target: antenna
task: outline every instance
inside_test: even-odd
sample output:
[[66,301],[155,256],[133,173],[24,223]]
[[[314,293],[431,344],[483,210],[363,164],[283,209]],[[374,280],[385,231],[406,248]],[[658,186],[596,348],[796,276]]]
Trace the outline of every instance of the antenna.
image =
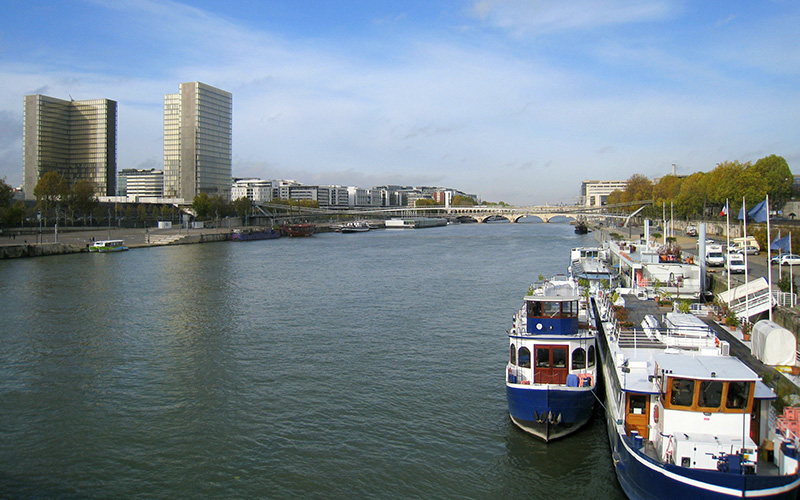
[[74,100],[71,95],[72,94],[68,94],[70,98],[70,101],[74,101]]

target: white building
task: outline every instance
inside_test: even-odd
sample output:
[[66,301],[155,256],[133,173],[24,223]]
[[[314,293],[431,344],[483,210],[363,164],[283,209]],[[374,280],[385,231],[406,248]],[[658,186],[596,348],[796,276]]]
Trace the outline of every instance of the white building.
[[624,191],[627,185],[627,181],[611,181],[589,180],[582,182],[581,193],[581,203],[585,206],[600,206],[605,204],[608,197],[613,191],[618,190]]
[[149,197],[162,198],[164,195],[164,172],[160,170],[150,169],[146,170],[142,169],[122,169],[118,175],[118,194],[129,198],[136,199],[140,197]]
[[276,181],[265,180],[254,178],[248,178],[246,179],[235,179],[232,184],[231,189],[231,199],[236,200],[242,198],[247,198],[254,202],[268,203],[273,200],[273,185]]

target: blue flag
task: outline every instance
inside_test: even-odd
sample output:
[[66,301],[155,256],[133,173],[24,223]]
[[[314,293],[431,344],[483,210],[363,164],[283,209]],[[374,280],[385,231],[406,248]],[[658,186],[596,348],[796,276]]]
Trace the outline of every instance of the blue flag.
[[746,208],[744,204],[743,204],[741,208],[738,216],[738,220],[745,220],[745,212]]
[[757,222],[766,222],[768,218],[768,212],[767,208],[766,199],[757,205],[752,209],[747,213]]
[[775,239],[770,246],[771,250],[775,250],[782,251],[788,253],[790,252],[790,235],[783,236],[785,237]]

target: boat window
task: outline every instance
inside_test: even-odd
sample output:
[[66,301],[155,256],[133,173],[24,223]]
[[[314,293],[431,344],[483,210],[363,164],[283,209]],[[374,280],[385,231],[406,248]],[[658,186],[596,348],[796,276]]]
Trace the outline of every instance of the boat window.
[[536,368],[550,368],[550,352],[548,348],[544,348],[542,349],[536,349]]
[[511,344],[510,349],[510,363],[514,365],[516,365],[516,349],[514,344]]
[[729,382],[726,400],[726,408],[731,409],[744,409],[748,402],[750,391],[750,383],[746,382]]
[[578,369],[582,369],[586,367],[585,352],[583,348],[579,347],[572,351],[572,370]]
[[673,378],[671,384],[671,389],[670,404],[678,406],[692,406],[694,390],[694,380],[675,378]]
[[566,368],[567,364],[567,349],[563,348],[553,348],[553,368]]
[[698,397],[698,406],[704,408],[719,408],[721,402],[724,383],[720,381],[702,381],[700,384],[700,389]]
[[594,367],[595,363],[595,347],[591,344],[588,348],[588,354],[587,352],[588,362],[588,366],[590,367]]
[[519,349],[519,366],[525,368],[531,368],[531,362],[530,351],[527,347],[523,347]]
[[644,395],[636,394],[629,394],[629,406],[628,413],[633,414],[642,415],[646,414],[646,408],[648,400],[648,396]]
[[550,318],[559,317],[561,312],[561,303],[557,302],[546,302],[542,303],[544,316]]
[[543,317],[542,307],[542,303],[537,301],[527,302],[528,308],[528,317]]

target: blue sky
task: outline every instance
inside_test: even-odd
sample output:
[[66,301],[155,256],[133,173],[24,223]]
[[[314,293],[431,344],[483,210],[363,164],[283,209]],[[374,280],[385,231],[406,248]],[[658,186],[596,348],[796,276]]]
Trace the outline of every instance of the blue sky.
[[178,92],[180,82],[201,81],[234,93],[233,175],[239,177],[286,178],[309,184],[379,185],[395,184],[447,186],[478,194],[482,199],[523,205],[575,201],[583,179],[626,179],[636,172],[655,177],[669,173],[674,163],[679,174],[710,170],[721,161],[753,161],[773,153],[785,157],[793,171],[800,162],[800,4],[793,1],[566,0],[328,1],[223,1],[73,0],[69,2],[5,0],[0,11],[0,175],[14,186],[22,183],[22,96],[37,93],[68,99],[110,98],[118,102],[118,168],[162,168],[163,94]]

